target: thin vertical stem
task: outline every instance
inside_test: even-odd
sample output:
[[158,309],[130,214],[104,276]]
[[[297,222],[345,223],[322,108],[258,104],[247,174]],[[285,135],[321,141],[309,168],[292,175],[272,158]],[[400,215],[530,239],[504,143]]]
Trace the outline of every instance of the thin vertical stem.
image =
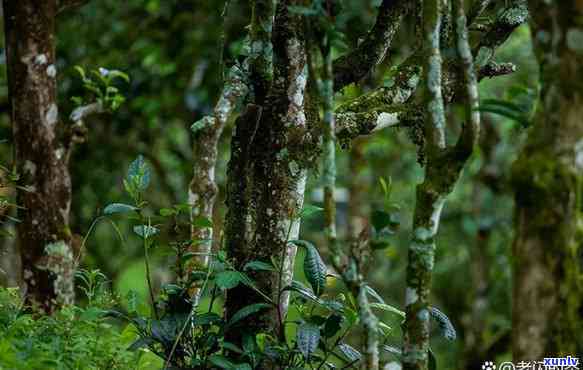
[[404,326],[403,367],[406,370],[426,370],[428,366],[429,334],[430,317],[429,312],[429,296],[435,252],[435,240],[442,211],[449,188],[442,187],[438,180],[440,163],[446,148],[444,104],[442,94],[442,61],[440,49],[440,29],[444,5],[442,0],[425,0],[423,4],[424,54],[425,58],[424,71],[424,98],[426,109],[425,129],[426,139],[425,149],[428,157],[424,182],[417,187],[412,241],[409,246],[406,282],[406,318]]
[[336,243],[336,210],[334,192],[336,177],[335,135],[334,101],[333,78],[333,62],[329,37],[323,47],[324,69],[322,85],[323,109],[323,144],[324,150],[323,154],[322,173],[324,192],[325,226],[326,237],[331,245]]
[[466,150],[470,152],[477,143],[477,139],[479,134],[480,124],[478,85],[471,49],[468,38],[468,24],[464,9],[464,0],[454,0],[453,5],[453,15],[455,19],[455,28],[457,52],[460,60],[463,71],[466,99],[465,110],[466,108],[466,123],[460,141],[460,145],[464,145]]

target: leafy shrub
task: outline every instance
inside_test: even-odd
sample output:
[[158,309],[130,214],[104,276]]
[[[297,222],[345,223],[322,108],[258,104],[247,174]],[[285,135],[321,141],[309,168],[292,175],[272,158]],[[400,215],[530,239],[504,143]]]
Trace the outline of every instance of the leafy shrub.
[[0,369],[25,369],[29,370],[68,369],[145,369],[147,361],[139,361],[144,352],[133,352],[128,350],[128,345],[135,337],[135,333],[131,330],[120,331],[104,314],[115,302],[110,294],[104,292],[100,286],[102,277],[95,271],[81,273],[82,288],[88,292],[89,303],[86,307],[68,306],[51,316],[27,312],[18,291],[14,289],[0,288]]

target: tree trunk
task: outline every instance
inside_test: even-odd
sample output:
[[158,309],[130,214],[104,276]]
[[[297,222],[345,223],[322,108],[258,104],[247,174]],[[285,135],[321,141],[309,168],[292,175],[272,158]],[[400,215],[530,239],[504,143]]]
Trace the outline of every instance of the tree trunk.
[[23,208],[19,210],[18,217],[21,221],[18,225],[18,235],[22,259],[24,283],[28,302],[49,313],[62,304],[72,303],[74,298],[73,283],[73,254],[70,247],[71,233],[68,226],[71,197],[71,183],[67,165],[66,150],[59,144],[63,133],[59,131],[58,109],[56,99],[55,38],[55,18],[57,10],[57,0],[38,1],[34,0],[4,1],[5,31],[7,52],[8,82],[16,161],[20,177],[17,204]]
[[[287,294],[280,295],[279,290],[290,283],[296,248],[288,245],[288,240],[298,238],[300,222],[297,216],[302,206],[308,165],[315,160],[317,146],[309,132],[309,123],[315,121],[307,108],[309,98],[307,93],[308,79],[307,56],[300,16],[288,12],[288,6],[293,5],[295,1],[280,1],[276,12],[273,37],[273,83],[263,102],[260,94],[256,94],[256,105],[250,105],[247,112],[251,114],[239,119],[232,147],[233,156],[229,165],[227,205],[229,209],[226,222],[225,237],[228,255],[240,269],[249,261],[258,260],[270,263],[272,256],[282,265],[283,278],[279,279],[279,273],[259,272],[251,274],[259,289],[278,303],[278,308],[266,310],[243,323],[243,327],[226,334],[228,340],[238,344],[241,333],[276,332],[287,308]],[[239,287],[228,292],[225,305],[227,318],[247,305],[265,300],[250,288]],[[265,84],[255,87],[255,91],[264,91]]]
[[583,251],[583,222],[581,204],[583,177],[583,78],[583,55],[580,19],[583,15],[583,2],[573,0],[559,2],[531,1],[532,29],[535,53],[541,68],[541,100],[526,145],[513,167],[513,184],[515,191],[515,224],[516,232],[513,248],[514,259],[513,280],[513,355],[515,361],[538,359],[548,356],[575,355],[583,353],[582,321],[583,303],[583,290],[581,258]]

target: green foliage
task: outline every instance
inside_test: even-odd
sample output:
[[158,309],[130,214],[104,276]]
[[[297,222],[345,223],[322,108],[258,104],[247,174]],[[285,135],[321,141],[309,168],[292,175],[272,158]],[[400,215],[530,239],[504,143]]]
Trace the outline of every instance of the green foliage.
[[[207,269],[184,274],[186,264],[194,255],[187,251],[190,240],[170,242],[176,255],[176,271],[179,278],[175,283],[164,285],[156,298],[150,285],[151,314],[145,316],[137,310],[137,296],[129,293],[126,297],[127,311],[109,310],[107,315],[123,320],[132,326],[138,334],[138,338],[129,347],[132,351],[146,350],[159,356],[167,365],[177,368],[189,368],[260,369],[265,360],[280,367],[298,369],[316,367],[331,369],[335,363],[348,368],[356,366],[362,357],[359,352],[343,340],[359,325],[358,309],[354,298],[348,293],[332,295],[327,291],[327,267],[314,244],[303,240],[295,240],[289,242],[305,249],[304,266],[303,270],[310,287],[294,279],[290,286],[282,287],[279,293],[292,292],[291,307],[298,315],[297,320],[282,323],[282,336],[275,337],[269,333],[259,333],[254,337],[244,334],[242,347],[225,341],[225,331],[237,326],[247,319],[274,309],[274,300],[259,289],[258,285],[248,273],[281,273],[279,261],[248,261],[239,272],[222,249],[209,255],[210,263]],[[106,214],[124,215],[137,224],[132,228],[143,240],[147,268],[149,250],[158,246],[167,221],[176,226],[180,221],[180,214],[188,209],[179,205],[159,210],[160,218],[155,227],[151,226],[150,217],[146,216],[147,203],[144,199],[144,177],[148,169],[143,159],[139,158],[131,164],[125,180],[127,190],[135,205],[116,203],[109,205]],[[214,307],[223,292],[235,288],[243,284],[259,294],[262,300],[242,308],[227,319],[216,313]],[[203,297],[209,300],[208,308],[194,304],[187,292],[195,284],[202,287]],[[87,286],[97,286],[102,279],[100,274],[86,273],[84,280]],[[196,223],[212,228],[211,220],[187,220],[186,224]],[[370,286],[367,291],[381,302],[376,304],[389,307]],[[320,208],[307,206],[301,217],[316,213]],[[146,277],[149,282],[149,273],[146,267]],[[87,290],[91,296],[92,288]]]
[[301,240],[293,241],[293,243],[306,249],[306,255],[304,261],[304,273],[316,296],[320,296],[324,291],[326,284],[327,268],[315,246],[307,241]]
[[125,98],[120,92],[119,88],[115,86],[116,80],[123,80],[126,84],[130,82],[129,76],[125,73],[118,70],[109,70],[104,68],[100,68],[87,72],[80,66],[74,66],[82,80],[83,87],[87,92],[89,96],[84,99],[78,96],[70,98],[77,106],[81,106],[95,100],[102,106],[104,110],[115,112],[124,102]]
[[127,339],[115,326],[104,317],[104,310],[114,303],[111,296],[97,288],[99,275],[94,272],[88,276],[82,273],[83,287],[90,302],[86,307],[72,306],[66,307],[52,316],[45,316],[29,312],[23,304],[17,290],[0,288],[0,368],[7,369],[47,370],[52,369],[128,369],[134,367],[143,353],[127,351]]
[[297,334],[297,341],[298,347],[303,356],[308,360],[315,352],[317,348],[321,335],[319,327],[313,324],[309,323],[304,323],[298,327]]

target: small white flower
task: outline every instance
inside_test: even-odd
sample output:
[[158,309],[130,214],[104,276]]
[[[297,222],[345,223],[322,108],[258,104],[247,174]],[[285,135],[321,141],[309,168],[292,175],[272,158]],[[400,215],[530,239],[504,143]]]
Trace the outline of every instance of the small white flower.
[[108,69],[100,67],[98,70],[100,74],[104,77],[109,76],[107,75],[111,72]]

